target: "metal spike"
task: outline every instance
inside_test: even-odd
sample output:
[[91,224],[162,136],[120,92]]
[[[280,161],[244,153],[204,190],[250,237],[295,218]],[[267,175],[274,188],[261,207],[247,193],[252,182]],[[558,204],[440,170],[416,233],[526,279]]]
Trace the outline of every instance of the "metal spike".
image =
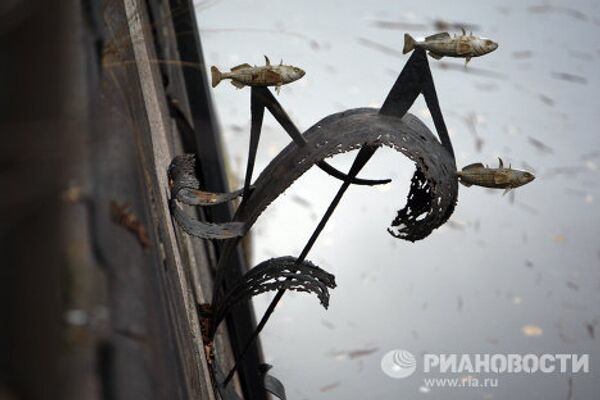
[[265,55],[264,56],[266,63],[267,67],[268,66],[270,65],[270,61],[268,57]]
[[503,167],[503,162],[501,158],[499,156],[498,160],[499,158],[499,168],[502,169]]
[[461,27],[462,35],[465,36],[466,36],[466,32],[464,28],[464,27],[461,26],[460,29]]

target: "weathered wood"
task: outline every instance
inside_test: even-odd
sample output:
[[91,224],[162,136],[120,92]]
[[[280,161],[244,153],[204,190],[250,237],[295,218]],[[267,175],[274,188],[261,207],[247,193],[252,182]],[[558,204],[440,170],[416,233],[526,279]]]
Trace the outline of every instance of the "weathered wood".
[[[10,102],[0,108],[0,128],[5,134],[0,150],[4,195],[0,199],[2,213],[0,235],[3,259],[0,271],[0,353],[0,397],[24,399],[215,399],[196,312],[197,304],[206,302],[212,285],[210,267],[216,263],[211,247],[195,244],[175,229],[168,208],[167,166],[174,155],[182,153],[186,144],[167,107],[167,88],[184,112],[190,112],[180,66],[175,64],[161,71],[156,48],[167,49],[168,57],[178,58],[173,36],[155,37],[144,2],[137,0],[106,0],[101,8],[97,1],[28,1],[28,12],[12,26],[1,28],[0,49]],[[164,28],[155,32],[172,32],[170,6],[165,2],[156,9]],[[230,355],[228,336],[220,336],[219,349]],[[115,219],[114,209],[125,215]]]
[[[121,64],[127,73],[110,71],[119,75],[117,82],[124,92],[130,107],[130,131],[135,143],[139,169],[143,172],[142,181],[151,209],[151,220],[159,240],[157,246],[161,252],[162,266],[158,268],[158,282],[164,294],[170,321],[169,333],[174,340],[179,367],[181,372],[179,393],[182,398],[209,399],[214,397],[196,312],[197,296],[203,300],[204,295],[199,287],[192,287],[191,272],[194,251],[185,240],[179,243],[172,223],[168,205],[167,167],[181,145],[176,143],[176,132],[172,131],[173,126],[166,103],[166,98],[154,48],[144,3],[134,0],[125,0],[123,4],[130,43],[120,42],[115,66]],[[127,67],[127,60],[133,60],[133,68]]]

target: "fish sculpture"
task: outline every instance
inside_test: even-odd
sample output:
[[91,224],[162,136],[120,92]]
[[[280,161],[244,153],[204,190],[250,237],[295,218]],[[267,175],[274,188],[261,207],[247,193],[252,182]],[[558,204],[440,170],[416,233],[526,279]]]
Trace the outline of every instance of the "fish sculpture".
[[295,81],[301,78],[305,75],[305,71],[300,68],[289,65],[283,65],[282,60],[279,65],[272,65],[268,57],[265,55],[266,66],[252,66],[246,63],[231,68],[230,72],[220,72],[216,66],[211,66],[212,84],[213,89],[224,79],[230,79],[232,84],[239,89],[245,86],[275,86],[278,94],[282,85]]
[[439,33],[427,37],[422,41],[417,41],[409,34],[405,34],[403,53],[405,54],[418,47],[425,49],[431,57],[439,60],[445,56],[465,58],[465,67],[472,57],[478,57],[491,52],[497,49],[498,44],[492,40],[475,36],[471,32],[468,36],[462,27],[462,35],[451,37],[448,32]]
[[483,187],[505,189],[504,194],[508,193],[511,189],[519,187],[528,183],[534,180],[535,176],[529,172],[512,169],[510,164],[508,168],[504,168],[503,160],[499,158],[499,168],[490,168],[480,163],[476,163],[465,166],[462,170],[457,172],[460,183],[468,187],[472,185],[483,186]]

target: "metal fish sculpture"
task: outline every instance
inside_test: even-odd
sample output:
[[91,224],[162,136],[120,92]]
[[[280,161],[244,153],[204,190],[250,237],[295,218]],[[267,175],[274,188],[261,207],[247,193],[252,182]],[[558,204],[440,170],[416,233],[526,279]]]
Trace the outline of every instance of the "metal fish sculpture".
[[232,68],[230,72],[221,72],[215,66],[211,66],[212,84],[213,89],[224,79],[230,79],[232,84],[239,89],[245,86],[275,86],[278,94],[282,85],[295,81],[301,78],[305,75],[305,71],[300,68],[289,65],[283,65],[282,61],[277,65],[272,65],[268,57],[265,55],[266,66],[252,66],[246,63]]
[[468,36],[463,28],[462,31],[463,35],[451,37],[448,32],[439,33],[427,37],[422,41],[417,41],[410,34],[405,34],[403,53],[405,54],[418,47],[428,50],[428,54],[432,57],[439,60],[444,56],[466,58],[465,65],[469,62],[472,57],[478,57],[491,52],[498,48],[498,44],[492,40],[475,36],[471,32]]
[[504,168],[503,161],[499,157],[499,168],[490,168],[480,163],[471,164],[466,166],[462,170],[457,172],[460,183],[468,187],[472,185],[494,188],[506,189],[504,195],[512,189],[526,184],[534,180],[535,176],[529,172],[512,169],[510,164],[508,168]]

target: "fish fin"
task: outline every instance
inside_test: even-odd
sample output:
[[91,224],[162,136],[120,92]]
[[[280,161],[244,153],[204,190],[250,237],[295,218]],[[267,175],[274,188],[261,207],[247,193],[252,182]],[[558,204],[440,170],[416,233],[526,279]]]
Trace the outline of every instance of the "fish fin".
[[404,37],[404,41],[403,54],[405,54],[411,51],[416,47],[417,43],[413,37],[409,34],[405,33]]
[[265,61],[267,66],[270,66],[271,65],[270,62],[269,58],[265,55],[264,54]]
[[434,53],[430,51],[429,50],[428,55],[437,60],[441,59],[445,56],[435,53]]
[[503,162],[501,158],[499,157],[498,156],[499,164],[499,168],[502,169],[504,165],[503,166]]
[[439,33],[425,37],[426,42],[428,40],[441,39],[450,38],[450,34],[447,32],[442,32],[444,33]]
[[250,64],[246,63],[242,64],[241,64],[232,68],[231,67],[231,71],[236,71],[242,69],[249,68],[253,67]]
[[466,187],[468,187],[472,186],[472,184],[464,181],[461,179],[459,179],[459,182]]
[[506,188],[504,192],[503,191],[503,196],[504,196],[509,193],[512,189],[513,188]]
[[464,167],[463,166],[463,170],[467,170],[477,168],[485,168],[483,164],[481,163],[473,163],[468,165]]
[[212,66],[211,68],[211,72],[212,82],[211,84],[213,88],[217,86],[220,82],[222,79],[222,75],[221,73],[216,66]]
[[240,89],[244,87],[245,86],[244,84],[233,79],[231,79],[231,84],[237,88]]
[[461,26],[460,28],[462,32],[462,36],[466,36],[466,32],[464,28],[464,27]]

